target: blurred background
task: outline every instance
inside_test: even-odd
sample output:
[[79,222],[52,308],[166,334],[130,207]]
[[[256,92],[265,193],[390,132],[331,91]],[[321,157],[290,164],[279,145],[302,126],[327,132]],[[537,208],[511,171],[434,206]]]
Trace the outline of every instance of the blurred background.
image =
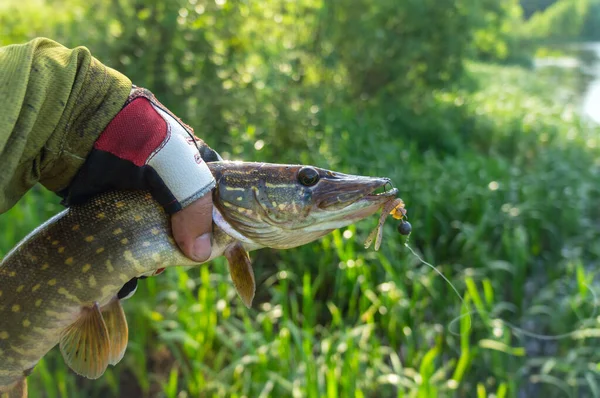
[[[253,309],[247,310],[235,295],[223,259],[190,271],[175,269],[142,282],[137,294],[125,303],[131,338],[124,360],[95,382],[74,376],[55,349],[39,364],[30,379],[31,397],[583,397],[600,397],[600,285],[596,276],[600,258],[600,59],[600,0],[245,0],[0,0],[0,46],[46,35],[70,47],[86,45],[98,59],[146,87],[227,159],[312,164],[342,172],[391,177],[406,203],[413,230],[409,245],[446,275],[464,297],[464,305],[448,283],[412,255],[389,221],[379,253],[362,246],[377,217],[336,232],[313,244],[289,251],[262,250],[252,254],[259,287]],[[60,209],[56,196],[38,187],[0,219],[0,254],[4,254],[27,233]],[[473,310],[471,328],[467,317],[456,318]]]

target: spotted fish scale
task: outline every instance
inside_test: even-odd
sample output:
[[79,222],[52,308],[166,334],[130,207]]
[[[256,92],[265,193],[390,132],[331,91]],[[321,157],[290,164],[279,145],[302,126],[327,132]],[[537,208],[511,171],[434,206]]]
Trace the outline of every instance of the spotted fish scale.
[[[26,240],[7,255],[12,260],[0,267],[0,347],[0,356],[12,365],[0,369],[0,385],[4,385],[25,369],[33,367],[40,357],[41,345],[51,348],[58,343],[62,330],[76,319],[82,306],[92,305],[97,301],[101,306],[107,304],[126,282],[139,275],[161,267],[165,263],[191,263],[175,247],[173,239],[168,233],[170,226],[162,210],[148,194],[130,192],[104,195],[90,203],[86,212],[66,211],[32,233],[36,240]],[[124,207],[127,202],[138,204],[134,207]],[[81,226],[93,226],[93,231]]]

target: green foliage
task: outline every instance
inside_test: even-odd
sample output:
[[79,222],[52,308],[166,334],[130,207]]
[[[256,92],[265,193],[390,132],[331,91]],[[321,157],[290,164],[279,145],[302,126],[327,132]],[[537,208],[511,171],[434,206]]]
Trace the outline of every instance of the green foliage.
[[481,27],[475,32],[474,43],[477,53],[478,58],[484,60],[496,60],[503,61],[522,62],[526,61],[529,56],[526,48],[523,48],[523,34],[522,36],[523,22],[522,9],[517,0],[497,1],[490,0],[478,2],[481,9],[478,13],[478,18],[482,18]]
[[600,40],[600,0],[522,0],[522,4],[525,15],[528,19],[523,28],[524,35],[528,40],[547,41],[553,42],[570,41],[575,39]]
[[550,40],[571,40],[581,37],[592,2],[598,2],[593,0],[559,0],[547,8],[542,12],[535,13],[527,22],[525,26],[525,35],[530,38]]
[[[405,2],[399,7],[396,1],[345,0],[340,2],[270,0],[235,4],[230,2],[129,0],[96,1],[84,8],[78,0],[69,0],[68,11],[55,19],[45,18],[42,33],[50,35],[68,46],[87,45],[96,57],[130,77],[137,85],[150,87],[159,99],[193,126],[202,126],[201,136],[214,146],[238,158],[243,152],[245,159],[253,147],[241,146],[247,136],[269,143],[262,154],[285,160],[289,148],[309,149],[301,137],[319,123],[319,111],[341,101],[361,107],[363,101],[374,98],[397,109],[391,113],[414,113],[431,90],[449,85],[463,77],[465,59],[470,55],[503,60],[522,56],[516,49],[517,41],[508,36],[521,16],[515,0],[500,5],[494,1],[461,0],[452,2],[420,1]],[[10,36],[10,32],[27,31],[28,27],[40,25],[36,17],[11,19],[8,41],[24,40],[23,34]],[[24,4],[3,14],[8,20],[15,11],[36,14],[40,0],[24,0]]]
[[[345,0],[338,2],[324,3],[316,33],[315,47],[320,45],[320,57],[326,65],[333,66],[341,65],[346,72],[350,90],[357,96],[372,96],[385,88],[396,92],[415,91],[443,85],[460,77],[463,70],[463,60],[470,50],[472,32],[478,25],[476,14],[470,10],[477,2],[470,0],[463,0],[441,3],[434,0],[404,2],[400,8],[395,1],[374,2],[363,0]],[[436,29],[423,29],[425,24],[433,25]]]
[[[132,337],[124,360],[99,380],[83,380],[69,372],[55,349],[38,366],[30,379],[31,396],[65,397],[144,396],[259,396],[329,397],[546,396],[586,396],[597,392],[598,320],[594,318],[596,278],[594,273],[600,254],[600,203],[598,129],[578,118],[574,96],[564,84],[571,77],[468,62],[468,54],[494,60],[512,57],[520,12],[515,2],[343,1],[339,2],[266,0],[261,2],[118,0],[88,4],[72,0],[64,13],[51,12],[59,3],[25,0],[18,6],[0,6],[0,26],[3,44],[44,33],[70,46],[86,44],[97,57],[151,90],[226,158],[315,164],[344,172],[391,177],[406,202],[413,229],[408,245],[455,283],[462,301],[437,273],[414,257],[388,222],[381,251],[364,250],[363,243],[375,218],[333,233],[318,242],[288,251],[262,250],[252,254],[258,285],[255,307],[248,311],[236,297],[223,258],[194,270],[170,269],[161,276],[143,281],[137,294],[125,303]],[[0,219],[0,251],[4,253],[29,231],[59,209],[51,193],[35,189]],[[561,340],[547,341],[531,334],[555,335],[576,331]]]
[[[50,35],[55,33],[55,27],[68,23],[72,20],[73,13],[69,11],[62,13],[58,13],[54,11],[54,5],[58,2],[55,0],[25,0],[21,2],[4,1],[0,2],[0,45],[5,45],[22,42],[40,35]],[[76,2],[73,0],[70,5],[75,6]]]

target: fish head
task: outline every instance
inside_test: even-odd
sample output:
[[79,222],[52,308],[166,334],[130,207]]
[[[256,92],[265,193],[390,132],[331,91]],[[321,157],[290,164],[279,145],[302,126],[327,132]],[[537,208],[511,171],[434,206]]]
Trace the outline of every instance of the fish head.
[[[346,226],[371,215],[397,195],[397,189],[384,190],[391,183],[388,178],[358,176],[340,173],[312,166],[238,162],[216,162],[208,164],[217,182],[217,186],[213,193],[213,202],[225,221],[234,229],[246,238],[259,245],[279,249],[297,247],[317,239],[336,229]],[[383,188],[384,192],[374,193]]]

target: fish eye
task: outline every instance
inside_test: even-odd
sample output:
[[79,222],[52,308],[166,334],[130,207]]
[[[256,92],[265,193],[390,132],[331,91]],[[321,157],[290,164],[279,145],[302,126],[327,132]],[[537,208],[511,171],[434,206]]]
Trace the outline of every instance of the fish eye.
[[311,167],[304,167],[299,170],[298,175],[298,181],[303,185],[309,187],[315,185],[319,181],[320,177],[318,171]]

